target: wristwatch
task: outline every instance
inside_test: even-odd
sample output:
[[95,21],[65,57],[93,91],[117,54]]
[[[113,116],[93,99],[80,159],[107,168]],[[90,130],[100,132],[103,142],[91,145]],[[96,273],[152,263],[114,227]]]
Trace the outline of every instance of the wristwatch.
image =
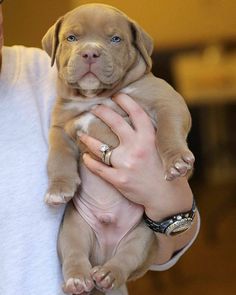
[[187,212],[177,214],[169,217],[159,222],[155,221],[154,221],[147,216],[145,212],[144,213],[143,218],[148,227],[154,231],[169,236],[173,236],[184,232],[190,228],[192,224],[196,211],[196,207],[195,202],[193,199],[193,204],[191,210]]

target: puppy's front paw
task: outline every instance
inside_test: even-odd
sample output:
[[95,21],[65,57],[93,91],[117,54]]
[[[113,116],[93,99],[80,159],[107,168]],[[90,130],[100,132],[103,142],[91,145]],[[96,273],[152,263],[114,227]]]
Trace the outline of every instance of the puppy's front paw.
[[170,157],[170,154],[168,158],[165,162],[164,160],[166,171],[165,179],[169,181],[173,180],[178,177],[183,176],[184,176],[191,173],[195,159],[193,154],[192,153],[189,149],[185,149],[183,150],[174,152]]
[[95,286],[93,281],[91,277],[86,277],[82,275],[80,275],[75,278],[69,278],[62,287],[64,293],[69,294],[84,294],[91,291],[94,287]]
[[50,205],[53,206],[57,206],[63,204],[65,204],[70,201],[73,197],[75,193],[80,182],[79,178],[75,179],[77,180],[66,179],[60,180],[56,180],[52,181],[48,190],[45,197],[45,202]]

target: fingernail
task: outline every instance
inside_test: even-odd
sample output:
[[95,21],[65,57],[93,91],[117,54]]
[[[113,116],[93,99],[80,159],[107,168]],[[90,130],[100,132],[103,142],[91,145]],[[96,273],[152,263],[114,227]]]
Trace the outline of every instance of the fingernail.
[[84,133],[80,130],[78,130],[76,134],[77,134],[78,137],[81,137]]
[[84,153],[82,157],[84,160],[87,156],[87,153]]
[[103,104],[98,104],[96,105],[91,108],[91,113],[96,114],[96,112],[101,108],[99,107]]
[[99,105],[95,105],[91,107],[91,111],[95,110],[98,106]]

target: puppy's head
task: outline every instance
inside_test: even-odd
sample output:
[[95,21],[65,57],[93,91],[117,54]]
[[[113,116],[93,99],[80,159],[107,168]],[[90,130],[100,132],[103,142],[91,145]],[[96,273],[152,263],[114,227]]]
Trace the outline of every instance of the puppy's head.
[[152,52],[153,46],[152,40],[146,32],[137,24],[120,11],[110,6],[99,4],[89,4],[78,7],[59,19],[48,31],[42,40],[43,48],[51,57],[52,66],[56,60],[59,73],[64,82],[74,88],[78,89],[84,96],[92,96],[100,93],[104,90],[113,88],[124,80],[129,72],[129,80],[133,78],[130,72],[134,71],[134,80],[137,79],[137,67],[140,77],[151,69],[151,60],[150,56]]

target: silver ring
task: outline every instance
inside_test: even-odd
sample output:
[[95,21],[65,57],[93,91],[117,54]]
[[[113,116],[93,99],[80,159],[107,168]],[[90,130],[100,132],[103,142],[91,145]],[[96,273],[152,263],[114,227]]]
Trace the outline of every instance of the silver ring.
[[105,153],[104,162],[106,165],[111,166],[112,166],[111,161],[110,160],[113,149],[112,151],[111,149],[109,150]]
[[108,145],[107,144],[103,144],[101,145],[99,150],[101,151],[102,155],[101,160],[102,158],[102,162],[110,166],[111,166],[110,159],[110,158],[112,151]]
[[105,158],[106,152],[107,152],[111,149],[110,148],[107,144],[103,144],[101,145],[99,150],[101,151],[102,155],[102,162],[106,163],[105,162]]

